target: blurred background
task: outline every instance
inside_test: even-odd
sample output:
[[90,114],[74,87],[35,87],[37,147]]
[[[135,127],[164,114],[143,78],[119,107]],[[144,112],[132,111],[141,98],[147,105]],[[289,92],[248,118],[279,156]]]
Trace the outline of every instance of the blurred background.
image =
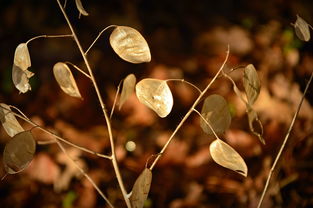
[[[195,114],[190,117],[178,133],[153,171],[151,190],[145,208],[228,207],[256,207],[271,166],[291,121],[313,68],[313,41],[303,42],[296,37],[291,23],[295,23],[297,14],[313,25],[313,2],[309,0],[265,0],[261,1],[229,0],[210,1],[198,0],[191,1],[185,0],[160,1],[149,0],[108,1],[81,0],[89,15],[80,17],[73,0],[68,0],[66,10],[84,49],[88,48],[100,31],[108,25],[126,25],[137,29],[147,39],[153,57],[150,63],[136,65],[125,62],[116,55],[109,44],[110,29],[104,33],[87,55],[108,109],[111,110],[118,83],[130,73],[134,73],[138,80],[149,77],[161,79],[184,79],[203,89],[215,74],[225,58],[228,43],[230,47],[230,56],[225,69],[254,64],[262,83],[260,95],[254,106],[263,124],[266,145],[262,145],[250,132],[244,106],[233,92],[231,83],[223,78],[218,79],[207,94],[215,93],[223,95],[228,102],[232,113],[232,125],[222,138],[241,154],[247,164],[249,171],[246,178],[213,162],[208,148],[214,138],[205,134],[199,126],[199,117]],[[30,80],[32,90],[25,94],[19,94],[12,81],[11,74],[15,48],[19,44],[39,35],[69,34],[69,30],[55,0],[1,0],[0,21],[0,102],[16,106],[35,122],[76,144],[106,154],[111,154],[105,122],[94,90],[90,81],[75,70],[73,72],[83,99],[69,97],[59,87],[53,76],[52,66],[59,61],[70,61],[85,70],[84,63],[74,42],[69,38],[47,39],[38,39],[28,43],[32,64],[29,70],[36,74]],[[36,154],[30,166],[24,171],[15,175],[10,175],[0,182],[0,207],[42,207],[46,208],[63,207],[107,207],[105,203],[85,178],[76,171],[55,144],[37,146]],[[174,98],[174,106],[171,114],[166,118],[161,119],[143,105],[132,95],[121,110],[116,110],[112,119],[118,159],[127,190],[131,190],[134,182],[152,155],[160,151],[170,135],[197,97],[197,91],[179,82],[170,82]],[[313,107],[313,94],[311,86],[272,180],[262,207],[313,207]],[[116,207],[125,207],[112,167],[110,162],[67,146],[69,152],[96,182]],[[0,147],[2,152],[10,138],[1,127],[0,132]],[[230,74],[241,90],[242,69]],[[51,138],[36,128],[33,132],[36,140],[41,141]],[[31,128],[30,124],[20,121],[25,130]],[[2,177],[5,173],[2,163],[0,169]]]

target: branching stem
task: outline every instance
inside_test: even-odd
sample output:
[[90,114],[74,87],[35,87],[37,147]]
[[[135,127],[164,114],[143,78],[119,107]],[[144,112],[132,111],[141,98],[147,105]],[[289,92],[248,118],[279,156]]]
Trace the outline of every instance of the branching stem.
[[215,81],[219,75],[222,71],[228,59],[229,55],[229,45],[226,53],[226,57],[222,65],[219,70],[208,85],[206,87],[200,94],[194,103],[189,110],[185,115],[176,128],[171,135],[166,143],[161,150],[156,158],[153,162],[149,169],[152,171],[152,170],[156,164],[160,159],[162,155],[165,151],[172,140],[178,131],[182,126],[187,119],[194,110],[197,105],[198,105],[202,98],[212,85]]
[[270,181],[272,175],[275,169],[283,151],[285,147],[292,129],[294,125],[296,119],[298,115],[303,102],[308,89],[313,77],[313,71],[307,84],[302,97],[295,113],[293,117],[292,121],[286,134],[283,142],[280,148],[273,164],[271,168],[265,185],[260,199],[258,204],[257,208],[260,208],[264,199],[264,197],[268,188]]
[[115,150],[114,140],[113,138],[112,129],[109,116],[108,114],[100,92],[91,68],[88,60],[85,54],[71,23],[65,11],[60,2],[60,0],[56,0],[63,15],[68,25],[68,26],[72,33],[73,37],[85,63],[89,73],[90,77],[91,80],[95,89],[98,99],[99,102],[105,118],[107,125],[112,154],[111,156],[112,158],[112,162],[119,186],[123,195],[123,197],[128,208],[131,208],[130,200],[127,196],[127,192],[124,185],[119,169],[116,157]]

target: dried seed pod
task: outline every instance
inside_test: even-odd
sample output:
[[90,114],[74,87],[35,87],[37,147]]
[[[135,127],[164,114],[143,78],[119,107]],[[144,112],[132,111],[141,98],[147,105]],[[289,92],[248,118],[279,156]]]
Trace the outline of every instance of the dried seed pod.
[[211,130],[210,126],[202,119],[200,121],[200,125],[204,132],[210,135],[214,135],[213,131],[212,130],[213,129],[216,134],[221,134],[225,132],[229,127],[231,122],[231,115],[226,101],[222,96],[215,94],[214,94],[207,97],[204,102],[201,113],[202,117],[210,124],[212,128]]
[[31,65],[31,62],[29,53],[28,48],[26,43],[22,43],[17,46],[17,47],[15,51],[13,67],[12,68],[12,79],[15,86],[21,93],[24,93],[31,89],[31,87],[29,83],[29,78],[30,78],[35,74],[27,70]]
[[29,164],[33,158],[36,148],[36,143],[30,131],[24,131],[15,135],[6,145],[4,149],[3,156],[3,160],[5,171],[9,174],[15,174],[24,170]]
[[256,100],[259,95],[261,86],[259,78],[255,68],[252,64],[250,64],[244,69],[243,84],[244,88],[247,96],[247,98],[249,105],[252,105]]
[[31,65],[31,62],[28,48],[26,43],[22,43],[18,45],[15,51],[14,60],[14,65],[18,67],[24,71],[28,69]]
[[233,170],[242,175],[246,177],[247,175],[248,170],[245,162],[241,156],[230,146],[226,143],[219,139],[215,139],[210,145],[210,152],[213,160],[218,164],[226,168]]
[[24,130],[19,123],[15,117],[13,113],[10,112],[11,110],[9,106],[3,103],[0,103],[0,119],[3,126],[5,130],[10,137],[12,137],[21,132],[24,131]]
[[60,62],[59,62],[54,65],[53,70],[54,76],[62,90],[67,94],[73,97],[76,97],[81,98],[81,95],[78,88],[75,80],[73,76],[71,71],[67,65],[67,64]]
[[123,86],[120,98],[119,107],[120,110],[121,108],[125,102],[134,91],[135,90],[136,78],[134,74],[130,74],[125,78],[123,82]]
[[75,0],[76,6],[79,11],[82,15],[87,16],[89,15],[82,5],[81,0]]
[[142,35],[136,30],[130,27],[124,26],[117,26],[113,31],[110,36],[110,43],[113,49],[119,57],[128,62],[138,64],[136,63],[150,62],[151,60],[151,56],[149,47],[146,41]]
[[136,94],[139,101],[147,106],[157,113],[161,118],[165,117],[171,112],[173,105],[173,99],[171,91],[167,84],[167,82],[163,80],[153,79],[147,78],[149,79],[144,79],[140,81],[140,82],[136,84]]
[[27,70],[22,70],[20,67],[13,64],[12,73],[12,78],[14,86],[21,92],[19,93],[25,93],[30,90],[31,90],[31,87],[29,83],[29,78],[30,78],[35,74]]
[[152,179],[152,173],[150,169],[146,168],[145,169],[136,180],[131,193],[130,198],[131,203],[133,208],[143,208],[145,200],[146,200],[149,192]]
[[294,24],[295,32],[298,38],[303,41],[309,41],[310,39],[310,37],[309,24],[303,19],[298,15],[297,14],[297,19],[295,23]]

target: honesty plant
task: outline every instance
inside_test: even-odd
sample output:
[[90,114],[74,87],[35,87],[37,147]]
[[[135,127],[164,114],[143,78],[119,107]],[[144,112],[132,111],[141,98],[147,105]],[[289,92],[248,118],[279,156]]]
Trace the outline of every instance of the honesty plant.
[[[111,161],[115,172],[116,177],[127,207],[142,208],[150,190],[153,169],[162,156],[180,128],[192,113],[198,113],[200,121],[200,126],[204,132],[214,139],[209,148],[212,158],[217,164],[234,171],[246,177],[248,173],[247,165],[239,153],[224,141],[223,136],[230,126],[231,122],[231,116],[227,99],[215,93],[205,97],[208,91],[216,79],[223,77],[230,80],[233,85],[234,93],[245,103],[251,132],[259,137],[261,142],[265,144],[262,125],[256,113],[253,109],[253,105],[259,96],[261,84],[256,69],[252,64],[243,67],[242,80],[244,88],[244,94],[239,90],[235,83],[229,75],[235,68],[226,72],[225,67],[229,54],[229,46],[226,53],[226,57],[219,70],[203,90],[184,80],[174,79],[165,80],[145,78],[137,82],[135,74],[130,74],[121,82],[123,90],[119,93],[119,85],[114,104],[109,115],[104,101],[101,96],[100,91],[87,57],[87,53],[91,50],[94,44],[107,29],[113,28],[109,40],[110,44],[117,55],[126,62],[137,64],[151,61],[150,49],[145,39],[136,29],[126,26],[111,25],[102,30],[87,50],[83,50],[81,44],[65,11],[66,1],[62,6],[60,0],[56,0],[71,32],[70,34],[60,35],[44,35],[35,37],[24,43],[19,44],[15,51],[12,73],[13,83],[20,93],[25,93],[32,89],[28,80],[35,74],[27,70],[32,65],[27,44],[39,38],[70,38],[74,40],[80,52],[88,72],[81,69],[71,62],[57,62],[53,67],[53,74],[58,84],[64,93],[74,97],[81,98],[80,91],[72,74],[72,70],[76,70],[91,80],[97,94],[97,97],[102,109],[108,131],[111,148],[111,154],[101,154],[72,143],[52,132],[41,127],[32,121],[18,109],[3,103],[0,104],[0,114],[1,122],[5,130],[11,138],[7,143],[3,151],[3,163],[7,174],[15,174],[20,172],[28,166],[35,154],[36,144],[32,134],[32,129],[37,128],[55,137],[54,141],[70,160],[74,162],[77,168],[90,182],[110,207],[115,207],[84,170],[68,155],[63,143],[67,144],[89,153]],[[148,163],[136,180],[130,193],[126,190],[120,172],[115,153],[114,137],[112,132],[111,121],[117,99],[120,110],[132,93],[135,93],[139,101],[152,110],[161,118],[165,118],[171,113],[174,101],[168,82],[172,81],[180,81],[193,87],[198,91],[199,95],[167,141],[160,152],[156,154],[153,161],[148,168]],[[294,24],[297,36],[301,39],[306,41],[310,40],[309,25],[297,15],[297,20]],[[74,0],[80,15],[89,16],[79,0]],[[25,131],[16,118],[24,120],[34,127]],[[196,109],[204,99],[201,112]],[[255,121],[259,125],[258,132],[254,127]]]

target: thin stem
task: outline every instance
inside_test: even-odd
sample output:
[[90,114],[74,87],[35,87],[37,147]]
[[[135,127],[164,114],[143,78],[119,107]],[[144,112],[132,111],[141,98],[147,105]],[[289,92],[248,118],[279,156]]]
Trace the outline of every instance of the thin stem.
[[108,204],[111,208],[115,208],[114,207],[108,199],[103,193],[93,180],[79,165],[75,162],[67,152],[63,145],[56,139],[55,140],[56,142],[59,147],[62,151],[67,157],[76,167],[89,181],[101,196]]
[[216,133],[211,125],[202,115],[198,110],[194,109],[192,110],[197,113],[200,117],[202,119],[203,119],[204,122],[208,125],[210,129],[213,133],[216,138],[217,139],[221,140]]
[[191,83],[183,79],[167,79],[166,82],[173,81],[177,81],[185,83],[191,86],[196,89],[199,93],[203,93],[202,92],[198,87]]
[[110,115],[110,120],[112,118],[115,108],[118,96],[120,89],[121,83],[122,85],[122,80],[121,80],[117,88],[117,89],[114,100]]
[[286,135],[278,153],[272,166],[269,173],[266,183],[264,188],[260,199],[258,204],[257,208],[260,208],[264,199],[264,197],[268,188],[270,181],[272,175],[277,165],[278,161],[279,160],[287,142],[290,134],[294,125],[296,119],[298,115],[303,102],[308,89],[313,77],[313,71],[307,84],[302,97],[295,113]]
[[28,40],[26,43],[27,44],[32,41],[36,39],[43,38],[60,38],[73,37],[73,35],[71,34],[67,35],[42,35],[34,37]]
[[14,107],[21,115],[18,114],[9,109],[6,108],[2,106],[0,106],[2,108],[8,111],[8,112],[30,124],[34,127],[32,128],[37,128],[46,133],[67,144],[83,151],[88,153],[93,154],[97,156],[111,160],[112,159],[111,156],[106,155],[99,153],[96,152],[80,146],[70,142],[52,132],[42,127],[35,123],[26,116],[22,111],[15,107]]
[[103,33],[104,32],[108,29],[112,27],[117,27],[117,25],[111,25],[109,26],[108,26],[101,31],[89,47],[84,54],[85,54],[86,56],[89,51],[93,46],[96,42],[101,36]]
[[160,159],[162,155],[165,151],[172,140],[178,131],[179,130],[190,115],[201,100],[202,98],[209,89],[214,82],[222,71],[228,59],[229,55],[229,46],[228,44],[228,49],[226,53],[226,57],[224,61],[219,70],[208,85],[206,87],[200,94],[192,106],[189,110],[185,115],[171,135],[166,143],[163,147],[159,154],[153,162],[149,169],[152,171],[152,170],[156,164]]
[[66,62],[64,63],[68,64],[72,66],[80,72],[90,79],[91,79],[90,75],[89,75],[77,66],[74,64],[70,62]]
[[114,140],[113,138],[112,129],[109,116],[107,113],[105,105],[103,101],[102,97],[95,79],[91,68],[88,60],[85,54],[76,34],[68,17],[60,2],[60,0],[56,0],[63,15],[68,25],[68,26],[72,33],[73,37],[80,52],[90,75],[90,78],[92,82],[94,87],[104,116],[106,121],[109,137],[111,147],[112,155],[112,162],[119,186],[123,195],[123,197],[128,208],[131,208],[131,204],[129,199],[127,196],[127,192],[124,185],[119,169],[116,157],[115,150]]

